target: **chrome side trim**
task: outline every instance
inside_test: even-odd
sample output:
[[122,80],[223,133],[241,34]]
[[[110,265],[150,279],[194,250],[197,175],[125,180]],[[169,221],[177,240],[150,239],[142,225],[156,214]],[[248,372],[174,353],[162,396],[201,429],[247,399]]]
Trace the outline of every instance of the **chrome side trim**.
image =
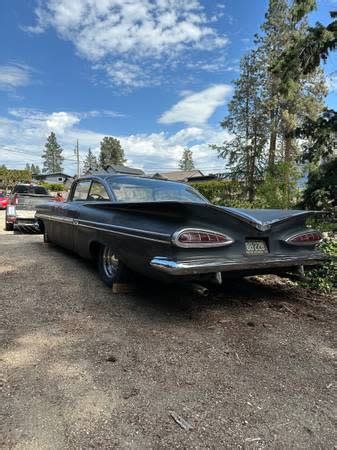
[[[170,235],[156,232],[152,232],[138,229],[119,226],[97,222],[93,222],[85,220],[82,220],[65,217],[54,216],[45,214],[41,214],[37,213],[34,217],[49,220],[64,223],[72,224],[78,227],[88,228],[119,235],[132,237],[133,238],[143,239],[151,241],[158,242],[171,245]],[[135,234],[131,233],[132,231],[150,235],[158,236],[158,238],[140,235]],[[159,238],[160,237],[166,237],[167,240]],[[130,231],[129,233],[126,231]]]
[[[227,235],[213,230],[209,230],[197,228],[184,228],[175,232],[172,236],[172,243],[178,247],[187,248],[207,248],[222,247],[230,245],[235,241]],[[218,243],[219,242],[209,243],[191,244],[187,244],[181,243],[178,239],[181,234],[186,232],[202,232],[211,234],[215,234],[219,235],[223,237],[228,240],[226,242]]]
[[247,270],[277,268],[305,265],[316,265],[325,260],[326,260],[326,257],[317,255],[307,258],[302,257],[293,257],[278,255],[277,257],[269,258],[264,258],[264,260],[254,260],[253,257],[249,258],[242,258],[244,261],[231,260],[216,258],[204,258],[174,261],[165,257],[156,257],[151,260],[150,266],[156,269],[171,275],[190,275],[204,273],[222,272],[240,270]]
[[[316,230],[310,229],[297,233],[288,237],[282,241],[288,244],[288,245],[295,246],[309,246],[313,247],[318,244],[322,242],[323,238],[320,232]],[[299,243],[289,242],[293,239],[301,235],[305,234],[308,233],[320,233],[318,234],[322,237],[321,238],[319,241],[311,242],[297,242]]]
[[151,241],[167,244],[171,245],[171,241],[161,240],[162,239],[151,238],[146,236],[142,236],[134,234],[118,231],[116,230],[97,227],[90,225],[86,225],[79,223],[78,226],[80,227],[94,229],[100,231],[106,232],[119,235],[146,240]]
[[156,235],[164,237],[169,237],[169,235],[167,234],[153,231],[148,231],[140,229],[122,226],[121,225],[117,225],[107,224],[99,222],[95,222],[84,220],[80,220],[80,223],[87,224],[93,224],[98,225],[105,226],[117,229],[124,230],[139,232],[146,234]]
[[35,218],[38,218],[50,220],[62,223],[66,223],[71,224],[73,223],[73,218],[67,217],[55,216],[44,214],[35,213]]

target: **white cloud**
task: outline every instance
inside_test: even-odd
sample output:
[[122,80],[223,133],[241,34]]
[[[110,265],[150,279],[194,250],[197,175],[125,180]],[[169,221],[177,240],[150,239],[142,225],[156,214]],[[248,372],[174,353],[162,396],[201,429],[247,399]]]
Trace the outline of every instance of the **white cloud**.
[[232,90],[231,86],[224,84],[218,84],[220,85],[215,85],[196,93],[191,94],[185,97],[176,104],[169,110],[163,113],[159,120],[160,123],[167,124],[182,122],[191,125],[201,125],[205,124],[219,106],[223,105],[227,97],[231,94]]
[[140,65],[145,62],[141,67],[147,67],[159,59],[167,64],[182,51],[194,49],[211,50],[223,47],[228,41],[226,37],[218,33],[211,25],[212,20],[206,16],[204,9],[199,0],[71,0],[47,0],[35,10],[37,21],[35,26],[25,27],[28,32],[41,33],[49,27],[54,27],[61,38],[72,42],[80,55],[93,62],[99,68],[106,70],[109,78],[115,85],[140,86],[151,83],[150,77],[143,74]]
[[[52,129],[56,130],[57,138],[63,149],[65,160],[64,165],[65,171],[71,174],[75,173],[75,166],[73,150],[77,139],[79,139],[82,160],[89,146],[98,155],[100,142],[106,134],[98,133],[78,126],[87,117],[86,113],[60,112],[44,113],[40,111],[25,109],[10,109],[11,118],[0,117],[0,163],[16,168],[23,167],[27,163],[41,164],[41,155],[47,137]],[[220,128],[205,126],[186,127],[174,133],[163,132],[128,135],[115,135],[121,142],[130,165],[141,168],[150,172],[170,170],[178,168],[178,162],[185,147],[191,148],[196,166],[207,173],[221,170],[224,165],[223,161],[218,159],[215,151],[210,148],[208,144],[221,144],[228,137],[227,133]]]
[[31,68],[25,65],[13,63],[4,65],[0,65],[0,90],[13,90],[18,87],[27,86],[30,82],[31,72]]

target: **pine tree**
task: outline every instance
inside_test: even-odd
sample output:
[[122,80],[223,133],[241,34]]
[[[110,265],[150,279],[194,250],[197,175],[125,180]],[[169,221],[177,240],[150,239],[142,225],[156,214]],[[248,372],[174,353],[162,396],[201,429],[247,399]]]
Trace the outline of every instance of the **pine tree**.
[[255,38],[256,49],[242,59],[240,78],[235,84],[235,92],[228,109],[229,113],[221,125],[235,137],[218,150],[220,156],[227,158],[232,175],[245,181],[250,201],[254,198],[257,180],[265,177],[267,171],[272,175],[277,163],[282,163],[284,178],[281,183],[285,188],[286,205],[291,204],[291,184],[300,148],[294,131],[308,118],[315,120],[323,109],[326,90],[322,71],[318,69],[310,74],[300,76],[284,88],[284,83],[279,73],[274,70],[275,64],[279,61],[286,49],[290,48],[294,42],[303,39],[308,31],[307,17],[302,16],[300,22],[296,21],[294,11],[285,0],[270,0],[265,22],[261,27],[261,34]]
[[90,147],[89,146],[88,152],[83,163],[83,173],[87,173],[90,170],[94,170],[98,169],[98,164],[96,156],[93,153]]
[[110,165],[119,165],[125,163],[126,161],[124,154],[124,151],[119,140],[113,137],[104,137],[101,142],[100,147],[99,164],[101,168],[105,168]]
[[265,101],[265,108],[267,108],[269,132],[268,159],[268,170],[272,173],[280,151],[280,140],[278,136],[280,132],[281,120],[281,99],[279,90],[280,80],[278,76],[270,70],[275,61],[277,61],[282,53],[288,41],[290,29],[289,16],[289,8],[287,0],[270,0],[267,12],[265,16],[265,21],[260,28],[262,33],[255,36],[255,42],[257,45],[257,57],[262,68],[263,75],[262,79],[263,87],[263,94]]
[[43,160],[44,158],[43,167],[43,173],[52,173],[61,172],[63,169],[62,164],[64,159],[62,155],[62,147],[58,144],[55,133],[51,132],[49,136],[45,145],[45,149],[42,155]]
[[220,157],[226,158],[230,171],[230,176],[244,181],[249,200],[254,200],[257,182],[262,177],[265,166],[265,147],[269,131],[266,125],[268,121],[266,108],[265,108],[261,91],[261,80],[262,74],[259,67],[256,52],[253,51],[241,59],[240,70],[240,78],[235,81],[235,88],[233,97],[228,106],[228,114],[221,124],[222,127],[228,131],[233,138],[222,146],[216,148]]
[[179,163],[179,168],[182,170],[186,171],[190,171],[194,169],[195,168],[193,160],[193,154],[191,150],[187,148],[185,148],[181,159]]

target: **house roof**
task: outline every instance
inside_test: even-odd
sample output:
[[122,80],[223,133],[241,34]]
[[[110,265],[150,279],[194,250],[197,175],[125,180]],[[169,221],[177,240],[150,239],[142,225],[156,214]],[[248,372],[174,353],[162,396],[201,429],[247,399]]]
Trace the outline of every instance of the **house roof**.
[[140,169],[132,168],[127,166],[121,165],[115,165],[111,164],[103,169],[99,169],[95,170],[89,169],[85,175],[96,175],[94,174],[101,175],[121,174],[140,175],[144,175],[144,172]]
[[162,172],[154,174],[153,177],[167,179],[173,181],[186,181],[192,178],[199,177],[203,176],[203,174],[200,170],[194,169],[195,170],[186,171],[182,171]]
[[57,173],[53,173],[37,174],[33,174],[33,176],[37,179],[42,179],[47,177],[58,176],[62,176],[66,178],[73,178],[73,177],[64,173],[58,172]]

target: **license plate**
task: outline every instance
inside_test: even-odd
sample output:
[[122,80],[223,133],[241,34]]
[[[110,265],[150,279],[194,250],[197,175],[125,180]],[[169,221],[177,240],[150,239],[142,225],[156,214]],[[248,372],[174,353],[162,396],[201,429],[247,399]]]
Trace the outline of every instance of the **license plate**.
[[268,248],[266,242],[262,240],[246,240],[245,245],[246,253],[249,255],[260,255],[267,254],[268,252]]

